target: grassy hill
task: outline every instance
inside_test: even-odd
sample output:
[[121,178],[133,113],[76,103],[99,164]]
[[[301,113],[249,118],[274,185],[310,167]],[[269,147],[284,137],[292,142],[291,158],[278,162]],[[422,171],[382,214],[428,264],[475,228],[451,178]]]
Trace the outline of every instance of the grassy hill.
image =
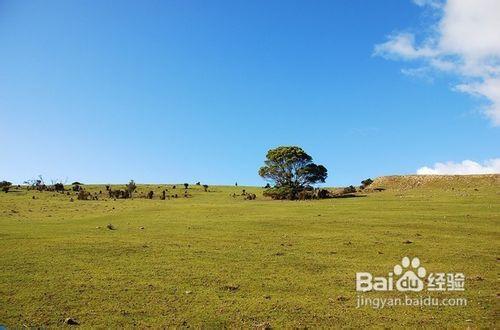
[[441,189],[445,190],[450,189],[469,189],[490,188],[500,186],[500,174],[490,174],[488,175],[408,175],[386,176],[376,178],[371,186],[374,187],[379,187],[387,189],[402,190],[421,188]]
[[[500,222],[500,187],[496,177],[475,179],[472,186],[466,178],[446,179],[446,189],[433,178],[391,177],[377,179],[375,184],[391,189],[381,192],[368,193],[366,197],[312,201],[274,201],[262,198],[262,188],[217,186],[206,192],[199,186],[189,187],[189,198],[157,199],[165,185],[140,185],[135,199],[129,200],[112,200],[103,196],[96,201],[70,201],[76,195],[22,190],[0,195],[0,323],[12,327],[59,327],[67,317],[75,318],[82,327],[261,327],[384,327],[390,323],[405,327],[494,327],[496,323]],[[431,292],[430,296],[439,298],[461,296],[468,299],[468,305],[460,307],[417,307],[399,306],[381,309],[366,307],[358,308],[354,281],[356,272],[367,271],[377,276],[387,275],[404,256],[418,256],[428,272],[463,272],[466,276],[466,289],[463,293]],[[408,190],[406,181],[426,180],[425,189]],[[257,195],[257,200],[249,201],[241,196],[242,188]],[[104,186],[95,185],[86,188],[94,192],[105,191]],[[151,190],[155,191],[155,199],[139,198]],[[381,294],[369,292],[364,296],[375,297]],[[106,229],[107,224],[113,224],[116,230]]]

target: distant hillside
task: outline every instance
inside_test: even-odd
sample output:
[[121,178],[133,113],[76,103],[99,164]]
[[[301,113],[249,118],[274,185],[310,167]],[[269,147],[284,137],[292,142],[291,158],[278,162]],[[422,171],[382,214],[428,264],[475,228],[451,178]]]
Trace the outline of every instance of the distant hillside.
[[386,176],[376,178],[369,188],[379,188],[403,190],[417,188],[441,188],[445,189],[458,188],[464,188],[495,187],[500,187],[500,174],[491,174],[487,175],[408,175]]

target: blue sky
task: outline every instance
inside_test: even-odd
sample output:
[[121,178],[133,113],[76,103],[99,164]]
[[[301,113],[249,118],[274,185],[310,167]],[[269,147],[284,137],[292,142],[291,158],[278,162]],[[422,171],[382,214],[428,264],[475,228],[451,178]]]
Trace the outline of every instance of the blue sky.
[[394,50],[385,48],[375,53],[376,46],[390,41],[398,31],[425,33],[426,26],[440,20],[439,11],[404,0],[384,1],[179,1],[0,1],[0,121],[2,125],[0,178],[18,183],[41,174],[47,179],[107,183],[116,183],[134,179],[138,182],[202,182],[210,184],[263,184],[257,173],[269,148],[281,145],[299,145],[329,169],[328,185],[358,184],[360,180],[381,175],[415,173],[419,168],[440,162],[469,160],[483,162],[500,156],[500,132],[494,121],[481,110],[491,99],[455,90],[465,76],[428,69],[429,58],[394,59]]

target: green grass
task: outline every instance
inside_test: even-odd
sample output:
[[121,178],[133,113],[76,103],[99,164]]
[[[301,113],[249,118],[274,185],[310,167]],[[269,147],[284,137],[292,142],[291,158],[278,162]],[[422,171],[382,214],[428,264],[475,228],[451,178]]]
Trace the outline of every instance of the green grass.
[[[420,188],[403,191],[385,191],[360,198],[313,201],[274,201],[263,199],[261,188],[243,187],[212,187],[206,194],[201,186],[188,189],[193,197],[167,200],[135,198],[131,200],[69,201],[70,196],[46,192],[23,191],[0,194],[0,323],[12,327],[28,326],[61,327],[66,317],[74,317],[84,327],[153,326],[252,327],[267,322],[273,327],[330,327],[334,325],[352,327],[391,326],[428,327],[494,327],[498,313],[498,275],[500,219],[500,186],[474,188],[465,186],[450,190]],[[355,272],[368,271],[376,275],[385,275],[406,255],[419,257],[428,271],[463,272],[467,276],[465,293],[436,293],[432,296],[463,296],[469,299],[467,307],[432,307],[356,308]],[[242,188],[257,194],[257,201],[247,201],[229,196],[232,192],[240,193]],[[158,194],[162,189],[156,186],[139,186],[140,195],[153,188]],[[107,230],[107,223],[112,223],[118,230]],[[230,290],[226,286],[238,286],[238,290]],[[381,296],[372,292],[363,296]],[[94,192],[105,188],[93,186]]]

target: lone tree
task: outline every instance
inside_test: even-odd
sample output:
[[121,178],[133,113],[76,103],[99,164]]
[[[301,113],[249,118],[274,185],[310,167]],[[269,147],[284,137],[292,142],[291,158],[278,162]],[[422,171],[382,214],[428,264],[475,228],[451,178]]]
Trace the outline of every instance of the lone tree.
[[276,199],[297,199],[298,193],[306,189],[310,189],[312,185],[319,182],[324,183],[327,177],[327,169],[322,165],[317,165],[312,161],[312,157],[305,152],[302,148],[295,146],[282,146],[269,150],[266,156],[265,166],[259,168],[259,175],[268,181],[274,183],[274,188],[267,189],[264,194]]

